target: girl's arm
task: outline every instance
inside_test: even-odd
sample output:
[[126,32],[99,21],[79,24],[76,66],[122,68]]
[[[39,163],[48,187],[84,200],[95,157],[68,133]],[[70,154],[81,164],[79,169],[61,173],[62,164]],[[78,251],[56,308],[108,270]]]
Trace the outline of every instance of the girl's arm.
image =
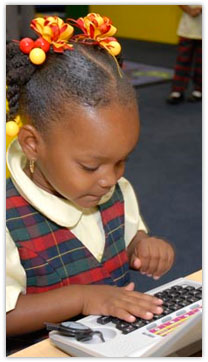
[[22,334],[37,330],[44,328],[44,322],[61,322],[81,313],[83,300],[82,295],[82,288],[78,285],[71,285],[41,293],[33,294],[25,294],[27,295],[20,294],[15,309],[7,313],[6,320],[6,328],[8,336],[13,335]]
[[44,328],[44,322],[51,322],[55,323],[67,320],[79,314],[88,315],[92,314],[97,315],[111,315],[129,322],[135,321],[135,316],[147,319],[152,319],[153,314],[161,314],[163,310],[161,307],[162,301],[155,297],[134,291],[134,283],[130,283],[124,287],[118,287],[106,285],[72,285],[37,294],[20,295],[15,309],[7,313],[7,335],[9,336],[27,333]]

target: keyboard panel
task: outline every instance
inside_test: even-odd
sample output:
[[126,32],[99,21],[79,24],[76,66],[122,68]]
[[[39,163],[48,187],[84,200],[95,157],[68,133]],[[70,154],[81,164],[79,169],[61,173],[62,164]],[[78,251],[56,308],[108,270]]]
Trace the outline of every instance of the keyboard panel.
[[202,335],[201,319],[202,303],[202,288],[200,283],[182,278],[173,281],[151,290],[146,294],[155,295],[164,300],[164,309],[162,314],[156,315],[150,320],[145,320],[141,318],[137,318],[135,322],[129,323],[114,317],[108,316],[99,316],[91,315],[77,320],[92,329],[103,333],[105,341],[104,343],[94,339],[85,343],[80,343],[73,338],[62,336],[54,331],[49,334],[52,343],[71,355],[79,357],[86,357],[90,356],[99,357],[128,357],[167,356],[177,350],[176,348],[181,348],[185,347],[190,343],[194,343],[200,340]]
[[[115,328],[120,330],[123,334],[127,334],[132,332],[147,325],[152,324],[152,328],[157,326],[157,320],[169,316],[174,312],[180,311],[183,307],[183,313],[187,314],[184,308],[196,302],[199,302],[202,298],[202,287],[196,287],[185,284],[183,285],[175,285],[170,288],[168,288],[154,294],[153,295],[163,300],[163,310],[162,314],[156,315],[155,314],[151,320],[146,320],[141,318],[137,318],[135,322],[131,323],[126,322],[118,318],[107,316],[102,316],[97,319],[97,323],[102,325],[106,325],[110,322],[114,324]],[[196,308],[201,306],[196,304],[194,309],[199,310]],[[176,313],[176,316],[182,313]],[[168,321],[170,321],[171,317],[170,316]],[[193,314],[191,312],[190,316]],[[179,319],[182,320],[182,318]]]

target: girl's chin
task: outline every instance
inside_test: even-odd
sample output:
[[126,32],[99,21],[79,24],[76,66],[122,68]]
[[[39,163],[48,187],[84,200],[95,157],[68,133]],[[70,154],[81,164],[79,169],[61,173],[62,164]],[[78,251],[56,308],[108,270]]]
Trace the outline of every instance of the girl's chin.
[[84,197],[82,197],[84,198],[77,201],[79,202],[75,202],[79,207],[84,208],[89,208],[95,206],[97,206],[101,198],[102,197],[91,196],[93,195],[88,195]]

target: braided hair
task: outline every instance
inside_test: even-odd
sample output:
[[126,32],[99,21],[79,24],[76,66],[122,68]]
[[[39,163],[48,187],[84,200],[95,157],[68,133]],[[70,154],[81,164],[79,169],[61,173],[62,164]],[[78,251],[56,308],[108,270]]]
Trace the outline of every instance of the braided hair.
[[75,43],[73,50],[68,50],[63,53],[57,53],[50,51],[47,55],[47,59],[41,66],[32,64],[29,59],[28,55],[21,52],[18,44],[12,42],[7,45],[7,63],[6,67],[7,81],[7,98],[9,105],[9,112],[7,116],[7,120],[12,120],[18,113],[23,121],[29,119],[34,126],[40,131],[45,131],[49,126],[50,122],[59,120],[63,118],[64,104],[71,107],[78,105],[89,107],[105,107],[114,101],[126,104],[136,100],[135,94],[133,88],[125,75],[120,76],[118,69],[118,65],[115,60],[106,50],[94,45],[90,45]]

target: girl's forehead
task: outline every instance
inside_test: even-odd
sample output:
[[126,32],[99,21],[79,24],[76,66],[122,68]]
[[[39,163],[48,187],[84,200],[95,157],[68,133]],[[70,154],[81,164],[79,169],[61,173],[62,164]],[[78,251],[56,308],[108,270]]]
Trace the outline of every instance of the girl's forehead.
[[70,112],[66,114],[66,121],[71,129],[76,133],[80,134],[82,131],[86,132],[86,129],[97,131],[108,132],[117,132],[120,128],[121,132],[127,128],[131,130],[139,127],[139,118],[138,109],[135,103],[131,102],[133,103],[127,106],[122,104],[116,103],[112,103],[105,107],[98,108],[88,107],[78,107],[74,113]]
[[100,109],[84,109],[80,108],[74,115],[68,115],[68,121],[66,118],[62,128],[60,122],[59,132],[57,132],[57,146],[61,147],[65,147],[72,152],[74,151],[78,154],[82,155],[86,153],[90,157],[98,158],[107,157],[113,155],[126,155],[134,148],[138,140],[139,132],[139,120],[137,108],[132,106],[133,107],[117,106],[111,106]]

